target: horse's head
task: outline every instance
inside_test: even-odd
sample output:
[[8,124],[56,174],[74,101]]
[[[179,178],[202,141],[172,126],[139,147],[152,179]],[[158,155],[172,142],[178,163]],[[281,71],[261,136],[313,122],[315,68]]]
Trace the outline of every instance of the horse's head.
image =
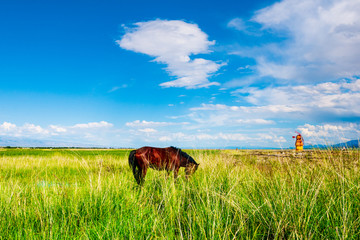
[[198,168],[199,164],[194,161],[194,163],[189,163],[185,168],[186,177],[190,176],[191,175],[196,172],[196,171]]
[[198,168],[199,164],[189,155],[185,152],[184,152],[179,148],[178,148],[171,146],[170,148],[177,153],[175,154],[180,162],[180,166],[185,167],[186,178],[187,178],[194,173]]
[[196,162],[191,156],[186,153],[182,151],[181,150],[181,155],[182,159],[186,162],[185,172],[187,177],[195,173],[198,168],[199,164],[197,163]]

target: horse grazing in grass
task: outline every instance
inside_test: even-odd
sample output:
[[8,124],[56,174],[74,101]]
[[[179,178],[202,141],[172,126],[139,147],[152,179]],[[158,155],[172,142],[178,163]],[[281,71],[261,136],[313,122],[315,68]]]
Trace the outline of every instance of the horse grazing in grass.
[[176,181],[180,167],[185,167],[186,179],[197,170],[199,164],[197,164],[193,158],[179,148],[173,147],[162,148],[148,147],[147,146],[131,151],[129,155],[129,164],[132,169],[134,177],[139,185],[142,185],[147,172],[148,167],[158,170],[166,170],[169,176],[170,171],[174,171],[174,178]]

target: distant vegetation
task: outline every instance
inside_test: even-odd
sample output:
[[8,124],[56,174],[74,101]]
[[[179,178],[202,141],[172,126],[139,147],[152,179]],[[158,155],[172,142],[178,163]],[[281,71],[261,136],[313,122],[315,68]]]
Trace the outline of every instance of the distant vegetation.
[[356,149],[334,150],[310,150],[297,155],[293,151],[257,150],[186,150],[200,165],[198,170],[189,182],[185,182],[183,169],[178,180],[175,184],[172,178],[166,179],[164,172],[149,170],[143,188],[138,187],[129,168],[127,158],[129,150],[119,150],[37,149],[0,149],[0,239],[212,239],[360,239],[360,151]]

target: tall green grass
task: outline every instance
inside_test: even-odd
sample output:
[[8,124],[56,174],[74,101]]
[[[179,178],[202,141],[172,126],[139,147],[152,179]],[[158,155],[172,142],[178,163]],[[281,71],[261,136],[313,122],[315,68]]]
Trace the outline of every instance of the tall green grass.
[[183,169],[177,182],[167,178],[164,172],[149,170],[143,187],[138,187],[129,168],[127,158],[129,150],[58,150],[4,149],[0,152],[0,239],[360,239],[360,150],[326,150],[308,151],[297,155],[290,151],[279,151],[191,150],[187,151],[201,165],[190,181],[185,181]]

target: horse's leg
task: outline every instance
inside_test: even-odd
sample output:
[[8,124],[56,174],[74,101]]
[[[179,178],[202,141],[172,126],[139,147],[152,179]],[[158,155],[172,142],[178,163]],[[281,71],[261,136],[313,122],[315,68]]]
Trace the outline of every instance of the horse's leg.
[[134,172],[134,176],[136,180],[136,181],[140,186],[141,184],[141,176],[142,168],[141,170],[140,166],[137,166],[136,172]]
[[138,173],[140,173],[140,184],[141,186],[144,182],[144,179],[146,175],[148,167],[147,166],[143,166],[142,171]]

